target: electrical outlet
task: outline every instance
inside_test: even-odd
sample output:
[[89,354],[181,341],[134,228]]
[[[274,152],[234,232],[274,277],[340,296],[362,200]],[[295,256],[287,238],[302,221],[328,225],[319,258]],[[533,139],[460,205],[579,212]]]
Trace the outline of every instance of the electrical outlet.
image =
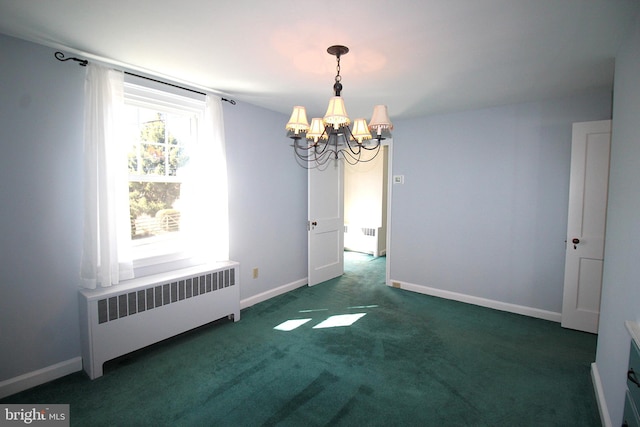
[[257,267],[252,269],[252,275],[253,279],[254,279],[258,278],[259,270]]

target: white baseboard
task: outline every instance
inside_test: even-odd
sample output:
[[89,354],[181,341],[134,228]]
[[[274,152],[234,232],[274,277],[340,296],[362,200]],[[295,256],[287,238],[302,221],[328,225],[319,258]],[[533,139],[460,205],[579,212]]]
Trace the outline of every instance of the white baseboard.
[[82,358],[78,356],[74,358],[31,372],[0,382],[0,399],[28,389],[48,382],[72,373],[82,370]]
[[457,301],[494,309],[556,322],[561,323],[561,313],[553,312],[545,310],[487,299],[445,290],[438,289],[426,286],[397,281],[393,279],[389,282],[391,286],[423,294]]
[[304,278],[258,294],[240,301],[240,308],[244,309],[256,304],[277,296],[288,292],[303,286],[307,284],[309,279]]
[[606,402],[600,376],[596,363],[595,362],[591,364],[591,368],[592,380],[593,384],[599,411],[601,419],[602,427],[612,427],[612,423]]

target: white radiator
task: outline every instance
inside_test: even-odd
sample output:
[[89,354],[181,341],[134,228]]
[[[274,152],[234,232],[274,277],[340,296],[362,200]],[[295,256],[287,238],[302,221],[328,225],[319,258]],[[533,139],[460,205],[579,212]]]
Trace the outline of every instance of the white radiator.
[[383,255],[386,253],[383,236],[381,236],[381,227],[364,227],[355,225],[345,224],[344,229],[344,249],[358,252],[369,253],[376,257]]
[[104,362],[227,316],[235,321],[240,320],[239,264],[235,262],[225,262],[183,269],[173,272],[131,280],[112,287],[93,290],[80,289],[80,310],[83,368],[92,380],[103,375]]

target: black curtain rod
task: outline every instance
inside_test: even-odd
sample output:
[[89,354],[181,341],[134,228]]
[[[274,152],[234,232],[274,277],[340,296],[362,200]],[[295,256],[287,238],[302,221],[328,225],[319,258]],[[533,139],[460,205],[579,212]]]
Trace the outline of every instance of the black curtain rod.
[[[159,83],[174,87],[185,90],[202,95],[206,96],[206,93],[174,84],[152,78],[129,72],[126,71],[123,73],[133,76]],[[87,66],[89,61],[85,59],[81,59],[74,57],[65,57],[64,53],[57,51],[54,55],[56,59],[63,62],[71,60],[78,62],[80,66]],[[224,98],[221,98],[221,100],[228,102],[233,105],[236,105],[236,101]]]

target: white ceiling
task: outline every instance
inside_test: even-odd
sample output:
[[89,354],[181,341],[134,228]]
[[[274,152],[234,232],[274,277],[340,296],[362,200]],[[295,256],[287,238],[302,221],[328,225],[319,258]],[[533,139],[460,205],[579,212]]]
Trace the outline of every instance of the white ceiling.
[[615,52],[640,10],[639,0],[297,0],[152,0],[0,0],[0,32],[96,59],[101,58],[120,65],[217,90],[230,97],[288,114],[293,105],[306,105],[310,117],[323,115],[333,87],[336,59],[325,51],[332,44],[348,45],[350,52],[341,59],[345,103],[351,117],[369,117],[374,104],[388,104],[391,117],[402,118],[567,95],[612,85]]

